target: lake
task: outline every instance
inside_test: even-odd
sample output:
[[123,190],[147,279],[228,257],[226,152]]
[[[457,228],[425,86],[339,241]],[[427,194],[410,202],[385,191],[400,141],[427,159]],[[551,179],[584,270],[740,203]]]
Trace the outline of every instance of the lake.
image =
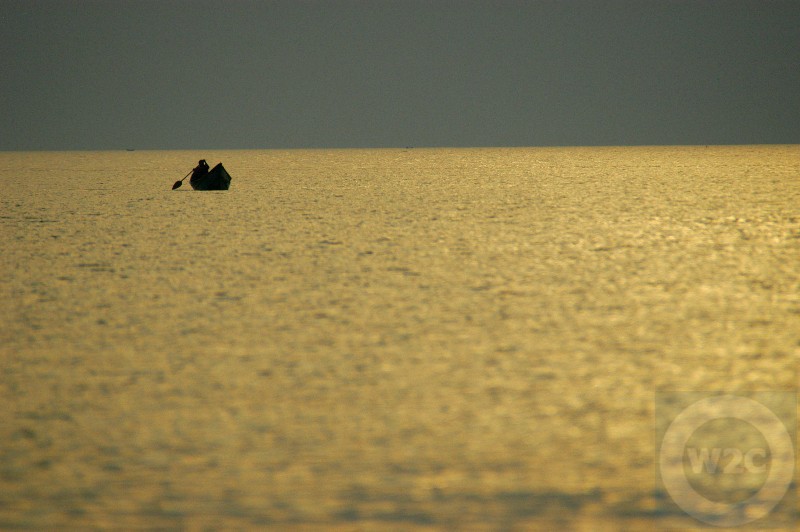
[[[698,526],[696,517],[676,506],[657,474],[658,438],[670,421],[656,412],[660,392],[795,392],[800,340],[800,148],[796,146],[77,152],[0,152],[0,356],[3,362],[0,389],[0,528],[286,528],[353,529],[641,529]],[[202,192],[170,187],[202,159],[223,163],[233,179],[229,192]],[[796,496],[792,489],[769,515],[778,528],[794,529]],[[796,400],[774,406],[777,416],[795,416]],[[772,469],[789,466],[773,458]]]

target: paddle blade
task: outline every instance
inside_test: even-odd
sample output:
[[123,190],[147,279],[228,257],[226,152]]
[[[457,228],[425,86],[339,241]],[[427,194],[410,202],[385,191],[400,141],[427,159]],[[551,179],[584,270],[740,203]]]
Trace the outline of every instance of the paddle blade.
[[176,181],[172,187],[172,190],[174,190],[182,186],[182,181],[178,180],[180,181]]

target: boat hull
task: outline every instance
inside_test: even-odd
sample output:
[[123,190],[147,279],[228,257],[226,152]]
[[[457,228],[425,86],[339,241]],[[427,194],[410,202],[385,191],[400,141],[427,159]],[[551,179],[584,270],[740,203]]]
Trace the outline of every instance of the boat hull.
[[219,163],[205,174],[199,175],[193,175],[190,179],[190,184],[194,190],[228,190],[230,186],[231,178],[221,163]]

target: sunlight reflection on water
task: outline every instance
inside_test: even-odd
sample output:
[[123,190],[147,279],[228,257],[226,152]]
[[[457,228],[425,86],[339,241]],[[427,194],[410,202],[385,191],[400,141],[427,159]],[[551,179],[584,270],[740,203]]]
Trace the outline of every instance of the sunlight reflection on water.
[[[232,526],[297,524],[375,527],[544,526],[634,528],[693,524],[655,483],[654,394],[657,390],[794,390],[800,309],[796,285],[800,236],[797,147],[744,146],[701,148],[427,149],[402,150],[0,153],[2,255],[0,349],[6,367],[0,382],[6,407],[0,417],[0,526]],[[233,179],[230,191],[205,193],[169,188],[201,158],[224,163]]]

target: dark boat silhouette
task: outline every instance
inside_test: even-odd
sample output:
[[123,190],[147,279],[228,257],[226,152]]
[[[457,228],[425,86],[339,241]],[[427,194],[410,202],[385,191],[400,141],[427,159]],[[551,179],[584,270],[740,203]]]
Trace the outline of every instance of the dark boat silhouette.
[[219,163],[205,174],[197,175],[193,175],[190,179],[190,184],[194,190],[228,190],[232,179],[221,163]]

